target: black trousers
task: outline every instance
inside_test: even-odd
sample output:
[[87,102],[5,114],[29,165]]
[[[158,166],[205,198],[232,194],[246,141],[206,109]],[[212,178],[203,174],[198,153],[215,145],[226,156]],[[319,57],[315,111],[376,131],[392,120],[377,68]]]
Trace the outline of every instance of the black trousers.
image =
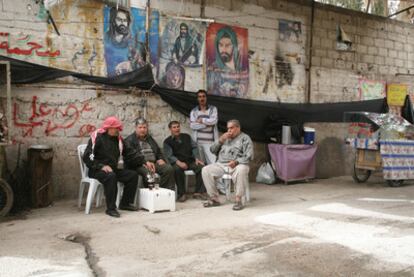
[[[174,163],[173,169],[174,167],[175,175],[175,179],[177,186],[177,193],[178,197],[180,197],[186,193],[185,182],[185,176],[184,171],[185,171],[175,164]],[[196,175],[196,181],[195,192],[198,193],[202,193],[206,192],[206,190],[202,179],[201,172],[203,166],[201,165],[196,165],[194,161],[193,163],[188,164],[188,169],[186,170],[193,170]]]
[[89,177],[96,179],[103,184],[106,201],[107,210],[112,210],[116,209],[117,185],[118,181],[124,183],[124,189],[122,199],[120,205],[127,205],[133,202],[137,187],[138,181],[138,175],[136,171],[124,169],[119,169],[113,172],[107,173],[101,170],[89,170]]

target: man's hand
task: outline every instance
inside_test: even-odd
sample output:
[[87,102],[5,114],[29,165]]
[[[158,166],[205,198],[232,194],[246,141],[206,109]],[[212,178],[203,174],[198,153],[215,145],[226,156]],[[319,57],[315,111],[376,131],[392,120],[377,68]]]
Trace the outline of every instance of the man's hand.
[[198,123],[203,124],[202,118],[199,118],[195,121]]
[[146,167],[150,172],[155,173],[155,167],[154,163],[147,161],[145,165],[144,164],[145,169]]
[[113,172],[112,168],[110,166],[106,165],[105,165],[100,169],[103,171],[107,173]]
[[180,167],[181,169],[186,170],[188,169],[188,165],[184,162],[182,162],[178,160],[176,161],[176,165]]
[[238,165],[238,162],[234,160],[233,160],[229,162],[228,165],[229,167],[233,169],[234,168]]
[[226,132],[222,134],[219,139],[219,141],[222,145],[229,137],[229,134],[230,133]]
[[196,165],[203,165],[204,167],[205,163],[204,162],[198,159],[196,159],[195,162]]
[[158,159],[160,160],[157,160],[157,164],[161,166],[167,163],[162,159]]

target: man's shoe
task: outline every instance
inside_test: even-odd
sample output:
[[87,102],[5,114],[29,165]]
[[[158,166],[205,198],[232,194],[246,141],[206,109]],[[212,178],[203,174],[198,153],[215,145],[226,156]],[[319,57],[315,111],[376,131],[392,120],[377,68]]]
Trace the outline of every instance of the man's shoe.
[[119,208],[121,210],[136,211],[137,211],[140,209],[136,207],[133,205],[129,204],[127,205],[120,205]]
[[182,196],[178,198],[178,202],[185,202],[187,199],[186,195],[184,193]]
[[241,202],[236,202],[234,206],[233,205],[233,210],[238,211],[243,209],[244,207]]
[[120,216],[119,212],[116,210],[106,210],[106,211],[105,213],[110,216],[113,217],[119,218]]

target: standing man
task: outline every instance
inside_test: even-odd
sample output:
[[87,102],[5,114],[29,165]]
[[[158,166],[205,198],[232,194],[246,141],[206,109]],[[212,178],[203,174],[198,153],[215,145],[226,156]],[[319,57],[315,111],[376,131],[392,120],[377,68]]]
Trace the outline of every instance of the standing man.
[[[216,162],[216,156],[210,151],[210,147],[214,142],[218,140],[219,136],[217,125],[218,119],[218,114],[217,109],[215,106],[207,104],[207,92],[201,88],[197,93],[198,106],[192,109],[190,116],[190,128],[193,130],[192,135],[193,140],[198,144],[200,150],[200,154],[203,160],[207,164],[211,164]],[[225,188],[223,182],[218,182],[218,188],[221,193],[225,194]]]
[[147,177],[148,173],[154,174],[157,173],[161,176],[160,186],[171,190],[175,190],[174,170],[173,170],[172,166],[167,163],[158,145],[151,135],[148,134],[148,122],[143,118],[138,118],[135,123],[136,127],[135,132],[130,135],[125,139],[125,143],[139,153],[143,155],[144,158],[141,162],[133,157],[129,160],[125,160],[125,164],[128,169],[136,170],[143,178],[145,186],[149,185]]
[[176,38],[172,52],[173,59],[175,63],[179,63],[188,65],[191,64],[198,64],[198,48],[193,37],[189,33],[189,29],[187,23],[180,23],[180,35]]
[[215,183],[215,178],[220,177],[225,173],[225,167],[229,167],[229,172],[232,176],[232,181],[234,182],[236,194],[236,202],[232,209],[237,211],[243,209],[242,201],[241,200],[245,193],[245,188],[249,183],[248,177],[249,169],[249,163],[253,158],[253,144],[251,138],[246,134],[241,131],[241,126],[239,121],[235,119],[227,121],[227,132],[222,135],[217,142],[211,146],[211,151],[217,155],[219,160],[215,163],[204,167],[202,171],[202,177],[206,187],[210,200],[204,204],[204,207],[208,207],[219,206],[218,192]]
[[94,178],[103,184],[107,208],[106,214],[113,217],[121,217],[116,208],[117,186],[118,180],[124,184],[124,190],[119,209],[124,210],[135,211],[139,209],[130,204],[132,203],[136,192],[138,180],[138,176],[135,171],[126,169],[118,169],[118,162],[121,155],[126,159],[131,159],[130,156],[138,159],[142,158],[135,154],[133,150],[124,145],[122,138],[119,134],[123,127],[121,122],[116,117],[112,116],[105,119],[101,128],[92,133],[86,149],[83,156],[83,160],[89,169],[89,177]]
[[185,177],[184,170],[193,170],[196,175],[196,183],[195,194],[200,197],[202,197],[205,189],[201,176],[201,171],[204,164],[200,159],[197,144],[192,140],[190,135],[180,132],[180,123],[177,121],[171,121],[168,125],[171,135],[164,140],[164,151],[166,157],[173,167],[175,172],[175,179],[177,186],[178,201],[181,202],[187,201],[185,183]]
[[216,156],[210,151],[210,147],[213,143],[213,142],[218,140],[218,127],[217,129],[218,115],[217,109],[215,106],[207,104],[207,92],[201,88],[197,93],[198,106],[192,109],[190,116],[190,127],[193,131],[192,136],[193,140],[199,145],[201,150],[201,155],[206,164],[210,164],[216,161]]

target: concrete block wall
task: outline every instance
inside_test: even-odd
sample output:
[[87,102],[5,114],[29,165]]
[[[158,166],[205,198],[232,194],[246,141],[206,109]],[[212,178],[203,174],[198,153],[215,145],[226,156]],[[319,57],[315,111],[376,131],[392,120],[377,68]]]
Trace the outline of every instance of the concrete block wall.
[[[410,92],[414,91],[410,76],[399,76],[395,73],[413,73],[412,59],[414,55],[410,33],[414,31],[409,25],[373,16],[316,4],[313,34],[312,67],[309,68],[309,53],[311,13],[310,1],[243,1],[237,0],[227,1],[207,0],[204,12],[206,18],[214,19],[218,22],[248,28],[250,57],[250,99],[298,103],[306,101],[308,79],[310,75],[310,101],[314,103],[352,101],[358,100],[358,79],[362,77],[369,79],[408,83]],[[87,131],[99,127],[104,117],[113,114],[118,115],[125,123],[125,135],[133,131],[133,120],[146,112],[151,131],[160,144],[169,133],[165,123],[177,118],[182,124],[185,132],[189,132],[187,118],[174,111],[156,95],[150,92],[114,89],[69,78],[35,85],[13,86],[14,101],[16,105],[15,118],[12,122],[12,135],[16,144],[8,147],[9,166],[12,170],[16,160],[17,144],[22,143],[23,159],[29,144],[51,144],[55,148],[54,173],[53,177],[57,197],[77,197],[79,174],[76,146],[87,141]],[[328,177],[349,173],[353,153],[341,143],[346,134],[346,124],[310,124],[317,129],[317,141],[319,145],[318,162],[318,177]],[[27,8],[28,0],[18,0],[12,5],[6,1],[0,2],[0,30],[32,32],[37,35],[50,31],[50,26],[39,20]],[[150,5],[162,14],[183,16],[200,17],[200,0],[153,0]],[[302,22],[302,41],[298,43],[280,42],[278,19]],[[275,56],[281,56],[291,67],[293,75],[292,85],[278,86],[279,73],[275,61]],[[353,50],[345,52],[335,50],[336,26],[338,22],[353,41]],[[85,29],[79,30],[60,21],[61,30],[68,36],[76,31],[86,37],[91,36],[96,39],[103,30],[98,28],[94,36]],[[265,160],[265,144],[255,144],[256,156],[251,172],[252,179],[259,165]],[[93,9],[91,2],[86,0],[74,1],[70,0],[73,5],[83,5],[89,9]],[[131,0],[133,7],[145,7],[146,1]],[[42,122],[40,126],[30,125],[36,120]],[[61,19],[68,18],[69,14],[63,14]],[[200,87],[204,85],[195,83],[193,87]],[[33,102],[37,110],[33,111]]]

